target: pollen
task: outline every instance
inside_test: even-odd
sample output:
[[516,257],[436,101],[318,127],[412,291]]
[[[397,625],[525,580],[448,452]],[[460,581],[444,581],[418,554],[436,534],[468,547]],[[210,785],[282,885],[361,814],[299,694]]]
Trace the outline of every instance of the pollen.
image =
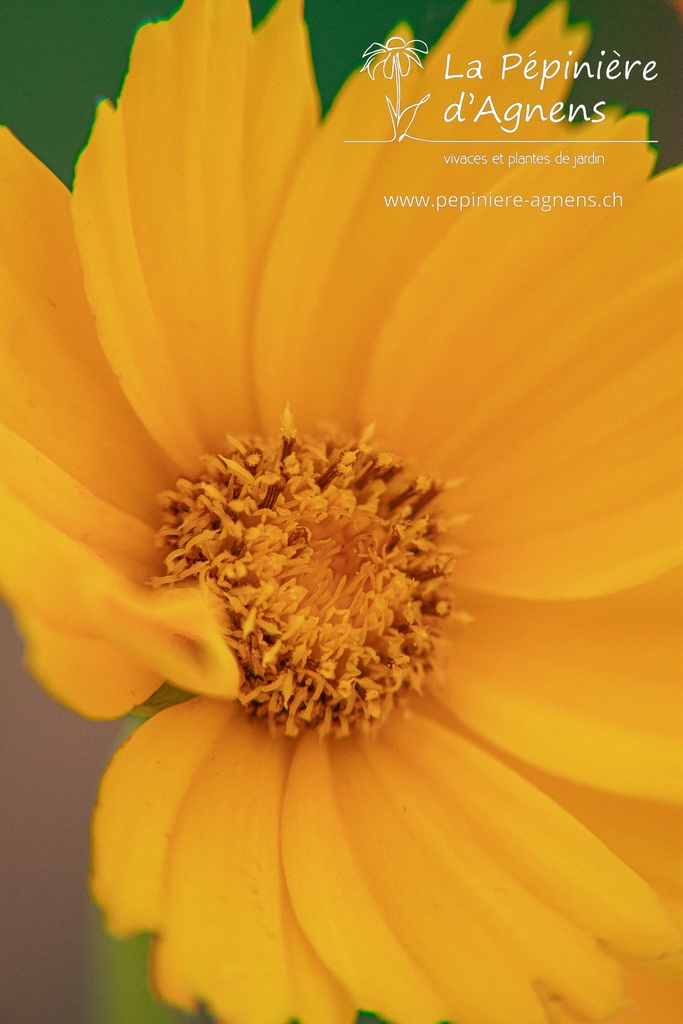
[[156,587],[197,584],[209,592],[221,614],[225,640],[241,665],[240,701],[246,713],[264,721],[273,732],[295,737],[305,728],[342,737],[354,731],[370,732],[411,692],[420,693],[437,653],[443,621],[451,615],[454,548],[448,545],[452,524],[439,506],[444,486],[438,479],[417,472],[393,454],[374,450],[371,427],[354,440],[327,429],[316,436],[299,436],[286,413],[280,433],[272,439],[228,437],[224,453],[203,456],[201,473],[193,480],[179,478],[174,489],[161,493],[162,521],[156,541],[165,551],[166,574],[150,581]]

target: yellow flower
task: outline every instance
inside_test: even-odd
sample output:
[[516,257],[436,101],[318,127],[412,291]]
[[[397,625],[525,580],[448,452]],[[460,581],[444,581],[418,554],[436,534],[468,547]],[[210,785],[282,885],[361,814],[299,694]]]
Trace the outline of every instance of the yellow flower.
[[[448,166],[431,145],[344,145],[344,138],[377,137],[384,114],[366,74],[352,77],[321,125],[300,2],[287,0],[252,34],[246,0],[188,0],[174,18],[140,29],[120,103],[102,103],[71,195],[6,132],[0,137],[3,259],[1,581],[21,620],[34,673],[56,697],[88,717],[117,717],[142,704],[160,708],[117,753],[104,778],[94,819],[92,888],[116,933],[154,932],[153,980],[160,997],[187,1009],[202,1001],[222,1020],[247,1024],[349,1024],[360,1006],[402,1024],[541,1024],[602,1019],[671,1024],[680,1017],[680,966],[662,959],[682,945],[670,916],[680,905],[680,699],[681,467],[679,170],[649,179],[652,159],[644,145],[611,145],[607,164],[590,168],[590,191],[621,196],[624,208],[572,208],[388,208],[384,193],[546,195],[579,190],[555,159],[570,140],[647,138],[640,115],[569,129],[561,120],[526,126],[557,142],[535,148],[554,162]],[[420,73],[432,97],[443,93],[444,54],[475,55],[494,66],[509,49],[510,4],[471,0]],[[520,53],[565,54],[586,42],[583,29],[567,29],[559,4],[535,20],[513,44]],[[504,103],[537,97],[537,87],[522,79],[500,84]],[[548,82],[544,103],[559,102],[568,83]],[[491,131],[484,117],[468,136],[485,139]]]

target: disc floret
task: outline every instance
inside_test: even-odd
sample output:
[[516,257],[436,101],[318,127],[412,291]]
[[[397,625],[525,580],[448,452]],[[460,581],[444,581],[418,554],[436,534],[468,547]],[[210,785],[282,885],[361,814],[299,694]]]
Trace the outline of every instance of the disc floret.
[[217,599],[222,612],[224,636],[243,669],[239,698],[247,713],[267,721],[272,731],[295,737],[304,727],[345,737],[353,730],[371,731],[407,692],[421,691],[438,643],[439,622],[449,615],[453,555],[446,545],[449,525],[437,505],[443,486],[436,478],[416,474],[393,454],[374,450],[369,429],[355,442],[332,431],[300,438],[287,417],[280,436],[273,440],[228,438],[224,454],[204,456],[200,474],[193,480],[181,479],[160,497],[164,516],[157,541],[165,550],[166,574],[151,581],[157,587],[197,582]]

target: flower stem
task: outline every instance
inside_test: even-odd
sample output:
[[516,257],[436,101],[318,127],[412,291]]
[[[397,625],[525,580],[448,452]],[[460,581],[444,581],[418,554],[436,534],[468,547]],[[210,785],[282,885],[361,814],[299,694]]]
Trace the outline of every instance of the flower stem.
[[395,76],[396,80],[396,110],[397,130],[398,132],[398,127],[401,117],[401,78],[400,63],[398,55],[395,55],[393,59],[394,63]]

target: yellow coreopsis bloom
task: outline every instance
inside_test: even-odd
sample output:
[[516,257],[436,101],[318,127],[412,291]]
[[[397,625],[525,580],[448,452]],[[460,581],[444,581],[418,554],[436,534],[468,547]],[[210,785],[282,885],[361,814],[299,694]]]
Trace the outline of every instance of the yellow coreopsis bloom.
[[[185,1008],[204,1002],[219,1020],[247,1024],[349,1024],[360,1007],[402,1024],[541,1024],[612,1019],[640,1024],[674,1024],[681,1013],[679,951],[681,789],[680,622],[681,547],[680,170],[651,178],[646,146],[613,145],[608,165],[591,168],[591,191],[621,196],[624,208],[484,208],[388,207],[384,193],[440,193],[453,174],[433,148],[409,141],[354,147],[343,139],[383,137],[385,113],[367,74],[352,77],[321,124],[300,0],[284,0],[254,33],[246,0],[187,0],[176,17],[140,29],[120,103],[102,103],[71,194],[7,132],[0,136],[2,223],[1,586],[17,608],[35,674],[56,697],[88,717],[113,718],[143,704],[154,713],[116,754],[103,780],[94,820],[92,889],[116,933],[155,932],[152,978],[161,998]],[[417,95],[434,95],[446,51],[497,61],[509,49],[510,4],[471,0],[425,66]],[[458,166],[458,193],[551,194],[568,188],[562,168],[521,160]],[[584,38],[554,5],[514,40],[520,53],[565,53]],[[540,126],[553,160],[568,139],[646,139],[644,118],[610,116],[572,135],[560,119]],[[560,78],[547,84],[544,103],[560,101],[568,83]],[[515,81],[502,87],[510,103],[533,86]]]

